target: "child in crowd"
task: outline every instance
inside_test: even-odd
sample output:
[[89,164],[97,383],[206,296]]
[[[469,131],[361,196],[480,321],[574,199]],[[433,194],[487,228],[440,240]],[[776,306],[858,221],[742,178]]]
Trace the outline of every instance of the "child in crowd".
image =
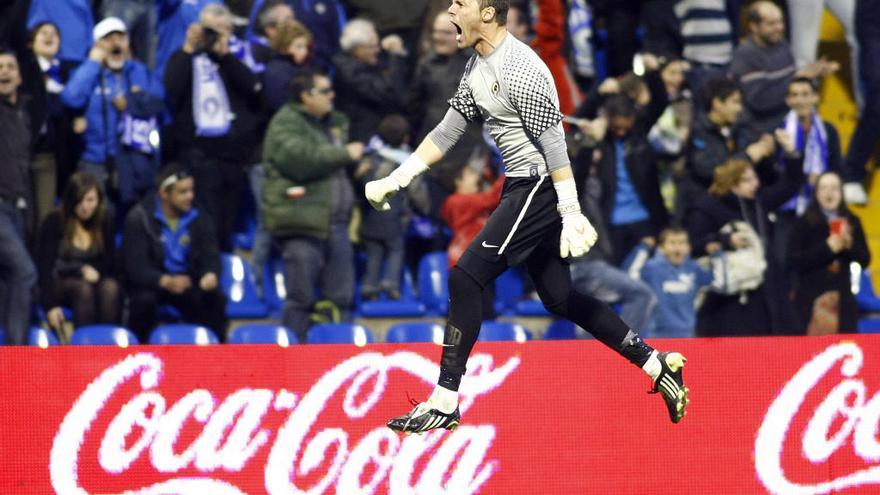
[[[401,272],[405,255],[404,238],[411,211],[409,202],[415,202],[417,206],[427,200],[423,187],[415,186],[408,189],[406,194],[397,195],[391,202],[391,211],[380,212],[370,207],[365,201],[362,209],[363,217],[360,229],[360,237],[368,256],[366,270],[361,282],[361,295],[364,300],[376,300],[383,291],[390,299],[397,300],[401,297],[400,288]],[[386,117],[380,122],[377,135],[370,141],[369,148],[373,153],[366,158],[356,176],[361,181],[366,182],[385,177],[409,156],[410,124],[402,115],[394,114]]]
[[696,311],[694,303],[698,290],[712,283],[712,274],[700,266],[690,256],[691,249],[687,231],[678,227],[672,227],[662,230],[659,236],[659,246],[653,258],[647,262],[641,271],[641,277],[654,291],[658,300],[654,327],[650,335],[654,337],[693,337],[695,333]]

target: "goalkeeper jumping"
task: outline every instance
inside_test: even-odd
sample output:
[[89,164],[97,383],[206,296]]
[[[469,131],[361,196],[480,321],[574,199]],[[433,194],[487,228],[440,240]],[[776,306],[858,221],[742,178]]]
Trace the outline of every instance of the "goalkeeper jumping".
[[405,433],[419,433],[438,428],[452,430],[459,424],[458,389],[482,322],[482,291],[510,266],[524,263],[546,308],[555,315],[566,318],[592,333],[597,339],[646,372],[665,401],[671,420],[676,423],[684,417],[688,390],[683,384],[682,369],[686,359],[680,354],[657,352],[628,327],[605,303],[572,289],[569,268],[564,258],[583,256],[597,240],[597,233],[581,210],[568,157],[557,93],[549,69],[530,48],[509,34],[505,27],[509,0],[453,0],[448,12],[458,32],[458,47],[473,47],[476,53],[469,61],[445,117],[420,144],[413,154],[387,177],[366,184],[365,195],[375,209],[389,210],[388,200],[437,161],[458,141],[470,121],[481,121],[496,142],[504,160],[506,177],[501,202],[449,274],[450,303],[438,382],[427,401],[415,404],[409,413],[389,420],[388,428]]

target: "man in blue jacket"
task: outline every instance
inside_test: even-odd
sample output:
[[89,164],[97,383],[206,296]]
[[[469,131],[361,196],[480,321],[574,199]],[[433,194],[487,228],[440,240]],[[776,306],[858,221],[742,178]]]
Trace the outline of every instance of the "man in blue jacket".
[[118,186],[122,205],[135,203],[151,186],[156,172],[154,156],[158,144],[155,139],[157,128],[156,116],[162,111],[164,92],[161,82],[150,73],[146,66],[130,57],[126,26],[119,18],[108,17],[96,25],[93,34],[95,44],[89,53],[89,58],[75,70],[61,95],[62,100],[67,107],[84,110],[87,126],[83,134],[84,150],[78,168],[95,174],[105,183],[116,172],[113,185]]

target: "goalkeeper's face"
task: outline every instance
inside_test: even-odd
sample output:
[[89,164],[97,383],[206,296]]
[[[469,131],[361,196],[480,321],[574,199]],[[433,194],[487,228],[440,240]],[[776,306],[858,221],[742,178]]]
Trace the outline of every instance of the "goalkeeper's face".
[[448,12],[451,20],[457,32],[456,40],[459,48],[473,47],[479,41],[480,37],[481,17],[479,0],[453,0]]

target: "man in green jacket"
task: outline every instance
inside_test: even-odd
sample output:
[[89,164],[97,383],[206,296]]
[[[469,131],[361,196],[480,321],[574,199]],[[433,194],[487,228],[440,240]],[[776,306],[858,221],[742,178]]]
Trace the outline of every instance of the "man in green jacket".
[[348,132],[348,119],[342,114],[333,110],[334,91],[327,76],[318,72],[302,71],[291,80],[291,101],[279,110],[270,122],[263,145],[263,156],[266,169],[266,178],[263,186],[261,210],[265,227],[281,244],[285,270],[286,298],[283,311],[283,323],[294,331],[301,342],[305,342],[310,324],[309,315],[316,298],[316,288],[320,287],[322,297],[334,303],[340,311],[343,320],[348,318],[353,301],[354,282],[353,249],[348,236],[348,228],[354,197],[346,168],[362,158],[364,145],[356,142],[346,144]]

